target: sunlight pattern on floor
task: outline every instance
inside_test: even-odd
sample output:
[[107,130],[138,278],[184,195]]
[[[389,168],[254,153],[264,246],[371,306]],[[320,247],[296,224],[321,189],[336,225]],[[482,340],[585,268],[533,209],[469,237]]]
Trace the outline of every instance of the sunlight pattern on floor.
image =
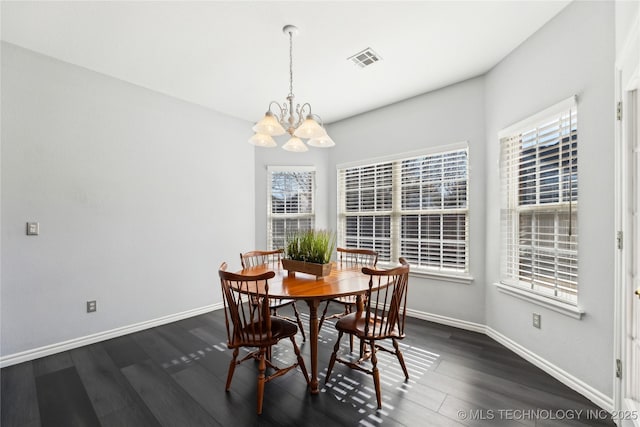
[[[436,353],[399,341],[399,345],[404,357],[410,378],[405,383],[405,378],[396,356],[381,351],[377,352],[382,392],[383,408],[378,411],[372,376],[337,364],[328,383],[324,384],[328,366],[323,367],[319,372],[319,382],[322,387],[320,391],[328,396],[356,408],[362,417],[359,421],[359,425],[366,426],[380,426],[394,410],[393,402],[400,395],[409,392],[416,383],[426,372],[436,366],[440,355]],[[327,320],[319,332],[318,345],[333,348],[338,336],[334,320]],[[291,346],[282,345],[272,347],[272,361],[278,366],[289,364],[295,356]],[[346,336],[341,340],[340,353],[344,358],[349,358],[349,340]],[[211,346],[219,351],[228,351],[225,341]],[[205,355],[212,348],[206,347],[205,352],[199,351],[192,355],[196,359]],[[351,357],[354,362],[358,357],[358,345],[357,340],[354,344],[354,351]],[[305,313],[299,313],[305,326],[309,324],[309,315]],[[299,331],[296,339],[299,343],[303,340]],[[183,357],[182,363],[190,363],[190,358]],[[243,347],[240,352],[247,353],[251,350]],[[181,361],[172,361],[173,364]],[[239,358],[244,357],[241,353]],[[370,365],[370,361],[365,362]]]
[[[324,386],[320,391],[346,404],[350,404],[362,414],[359,424],[365,426],[379,426],[394,411],[393,400],[400,394],[407,393],[426,372],[437,364],[439,354],[398,341],[400,348],[404,356],[405,362],[410,378],[405,383],[405,378],[396,356],[385,352],[377,352],[382,392],[383,406],[382,410],[377,410],[377,404],[372,377],[364,373],[336,364],[328,384],[324,384],[327,372],[327,365],[319,373],[319,383]],[[326,321],[319,333],[319,345],[329,345],[332,349],[338,337],[338,333],[332,321]],[[349,338],[344,335],[340,345],[340,353],[343,358],[349,358]],[[352,360],[358,360],[358,344],[356,340]],[[308,323],[308,315],[301,313],[301,317]],[[371,365],[369,361],[363,363]]]

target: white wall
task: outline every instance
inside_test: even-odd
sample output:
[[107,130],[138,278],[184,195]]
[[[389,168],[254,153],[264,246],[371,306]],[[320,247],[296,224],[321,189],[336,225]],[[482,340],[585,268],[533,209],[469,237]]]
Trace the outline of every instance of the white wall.
[[255,184],[256,194],[255,217],[255,247],[247,247],[242,251],[247,251],[255,249],[267,249],[267,197],[268,181],[267,166],[316,166],[316,173],[315,205],[316,211],[316,229],[329,229],[328,210],[328,197],[335,197],[335,193],[328,188],[327,183],[329,178],[328,161],[329,149],[310,147],[306,153],[295,153],[282,150],[281,146],[287,141],[286,135],[281,137],[275,137],[278,143],[278,148],[255,148]]
[[[640,11],[640,1],[636,0],[615,0],[615,20],[616,42],[616,52],[621,52],[625,46],[624,45],[627,40],[627,36],[631,34],[633,27],[638,25],[638,14]],[[636,33],[638,30],[636,27],[635,29]]]
[[[2,47],[2,194],[1,351],[3,356],[221,302],[216,268],[229,256],[254,244],[254,149],[244,141],[249,134],[248,123],[4,43]],[[39,221],[41,229],[39,237],[25,236],[25,221]],[[99,311],[90,315],[85,312],[85,301],[96,299]],[[231,265],[238,269],[240,263],[234,256]]]
[[[579,225],[579,304],[587,313],[581,321],[501,293],[491,284],[499,282],[499,239],[489,237],[486,242],[487,325],[607,396],[612,396],[613,347],[614,247],[615,243],[614,216],[614,2],[574,2],[499,64],[486,77],[487,190],[487,236],[499,236],[500,230],[498,158],[499,152],[498,131],[574,94],[578,94],[579,152]],[[542,313],[542,329],[536,329],[531,326],[533,312]]]
[[[629,90],[626,86],[632,80],[640,59],[640,49],[638,49],[638,43],[640,39],[640,1],[623,1],[617,0],[615,4],[616,51],[616,72],[620,72],[619,81],[623,86],[618,88],[623,91]],[[623,104],[629,101],[623,100]]]
[[329,184],[332,194],[329,200],[329,214],[331,227],[336,230],[336,165],[347,162],[378,157],[445,145],[468,140],[469,150],[470,273],[476,280],[471,284],[452,283],[440,280],[411,277],[409,309],[476,323],[484,324],[484,290],[485,192],[484,177],[485,155],[484,100],[484,78],[476,78],[329,125],[329,133],[336,142],[336,147],[330,151]]

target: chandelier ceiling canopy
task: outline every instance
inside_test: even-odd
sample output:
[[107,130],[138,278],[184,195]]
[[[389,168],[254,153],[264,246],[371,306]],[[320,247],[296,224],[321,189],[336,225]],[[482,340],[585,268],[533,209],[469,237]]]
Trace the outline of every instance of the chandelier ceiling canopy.
[[294,109],[293,78],[293,56],[292,39],[298,32],[297,26],[287,25],[283,29],[283,33],[289,35],[289,72],[290,76],[289,85],[289,93],[286,98],[286,102],[281,104],[272,100],[265,115],[253,128],[256,133],[248,140],[251,144],[262,147],[276,147],[277,144],[273,137],[286,134],[290,134],[290,139],[281,147],[286,151],[303,152],[309,149],[301,139],[306,139],[309,146],[325,148],[335,146],[334,142],[328,135],[319,116],[313,114],[309,103],[297,104]]

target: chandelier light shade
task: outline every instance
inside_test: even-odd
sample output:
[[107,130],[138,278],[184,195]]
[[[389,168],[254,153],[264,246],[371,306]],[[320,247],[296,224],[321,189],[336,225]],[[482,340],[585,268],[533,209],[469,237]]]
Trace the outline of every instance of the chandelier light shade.
[[335,142],[327,135],[325,134],[326,135],[316,138],[309,139],[308,144],[309,145],[314,147],[323,148],[327,148],[335,146]]
[[284,128],[276,118],[271,112],[267,112],[263,118],[252,128],[256,132],[256,136],[261,134],[271,136],[276,136],[283,135],[287,132]]
[[288,25],[283,28],[283,33],[289,35],[289,72],[290,76],[289,93],[282,105],[275,101],[271,102],[265,116],[252,127],[255,134],[248,140],[251,144],[262,147],[276,147],[277,143],[272,137],[288,134],[292,137],[281,147],[285,150],[295,152],[305,152],[309,149],[301,139],[308,139],[307,144],[314,147],[325,148],[335,146],[334,142],[328,135],[319,116],[312,114],[310,103],[297,104],[294,109],[293,78],[293,57],[292,38],[299,32],[296,26]]
[[293,152],[304,152],[308,151],[308,148],[301,139],[295,136],[293,136],[284,144],[282,148],[285,150]]
[[296,129],[294,132],[294,136],[301,138],[314,138],[326,135],[326,131],[309,115]]
[[277,146],[276,141],[270,135],[261,133],[255,133],[249,140],[249,142],[256,146],[272,148]]

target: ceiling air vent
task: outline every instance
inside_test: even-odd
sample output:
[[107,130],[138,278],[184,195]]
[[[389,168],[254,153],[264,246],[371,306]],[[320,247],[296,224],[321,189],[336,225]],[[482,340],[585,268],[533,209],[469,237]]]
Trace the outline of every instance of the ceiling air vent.
[[370,48],[367,48],[363,50],[348,58],[347,59],[351,61],[357,65],[362,68],[369,66],[381,60],[382,58]]

